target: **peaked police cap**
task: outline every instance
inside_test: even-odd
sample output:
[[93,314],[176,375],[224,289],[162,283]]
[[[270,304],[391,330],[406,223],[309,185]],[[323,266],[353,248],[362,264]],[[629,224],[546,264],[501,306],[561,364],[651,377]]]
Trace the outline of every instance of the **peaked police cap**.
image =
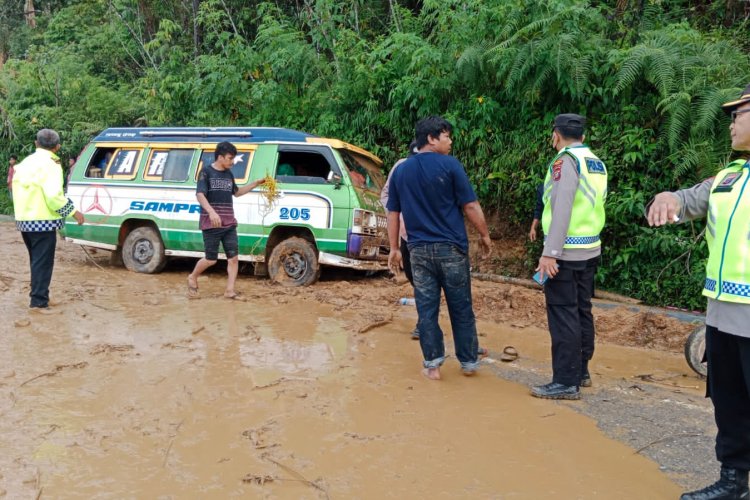
[[722,105],[722,109],[728,114],[735,109],[741,105],[745,103],[750,102],[750,83],[740,95],[740,97],[736,100],[728,102]]
[[561,127],[578,128],[582,129],[585,128],[586,122],[585,117],[575,114],[570,113],[566,114],[560,114],[555,117],[554,122],[554,127]]

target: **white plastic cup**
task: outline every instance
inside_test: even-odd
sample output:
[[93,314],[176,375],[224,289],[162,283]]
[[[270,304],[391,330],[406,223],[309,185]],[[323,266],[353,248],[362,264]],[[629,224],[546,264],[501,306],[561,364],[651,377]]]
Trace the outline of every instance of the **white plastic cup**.
[[415,299],[413,298],[409,298],[405,297],[399,299],[399,304],[402,305],[415,305]]

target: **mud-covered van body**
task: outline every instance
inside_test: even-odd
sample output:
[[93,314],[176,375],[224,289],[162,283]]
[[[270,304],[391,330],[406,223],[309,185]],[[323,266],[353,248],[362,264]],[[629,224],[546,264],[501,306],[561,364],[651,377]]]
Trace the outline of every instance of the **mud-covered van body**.
[[238,226],[240,260],[255,262],[256,274],[269,274],[274,280],[293,285],[306,285],[317,281],[322,265],[368,270],[386,269],[388,246],[385,213],[378,199],[384,180],[379,159],[367,151],[334,139],[327,139],[288,129],[243,127],[237,128],[117,128],[105,130],[88,144],[78,159],[69,178],[67,193],[87,219],[83,226],[67,223],[63,231],[67,241],[108,250],[130,270],[147,273],[160,272],[169,256],[203,257],[203,240],[198,225],[200,207],[194,194],[199,170],[213,162],[216,144],[227,140],[239,149],[232,170],[239,187],[270,175],[277,180],[278,196],[271,204],[259,188],[233,200]]

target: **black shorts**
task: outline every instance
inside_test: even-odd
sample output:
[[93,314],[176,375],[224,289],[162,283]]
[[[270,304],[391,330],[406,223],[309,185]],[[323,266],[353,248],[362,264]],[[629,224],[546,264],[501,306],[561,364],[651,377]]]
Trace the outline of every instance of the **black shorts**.
[[232,258],[238,256],[238,238],[236,226],[227,227],[206,229],[202,231],[204,243],[205,257],[208,260],[218,260],[219,244],[221,243],[227,258]]

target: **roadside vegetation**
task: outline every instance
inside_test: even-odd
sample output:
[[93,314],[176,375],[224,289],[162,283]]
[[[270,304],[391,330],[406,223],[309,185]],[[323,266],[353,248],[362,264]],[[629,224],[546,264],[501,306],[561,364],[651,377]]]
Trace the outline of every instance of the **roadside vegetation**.
[[[342,139],[373,151],[389,165],[404,154],[417,118],[441,113],[455,124],[454,152],[467,168],[484,208],[499,212],[524,235],[534,201],[534,193],[552,153],[549,144],[551,120],[558,112],[579,112],[589,118],[587,142],[607,164],[611,179],[603,265],[597,278],[600,286],[656,304],[700,308],[705,254],[701,222],[654,231],[644,226],[643,205],[657,191],[689,185],[717,171],[729,158],[728,120],[718,106],[735,97],[750,80],[748,3],[739,1],[625,0],[598,2],[551,0],[283,0],[268,2],[245,0],[7,0],[0,7],[0,172],[5,173],[9,155],[31,153],[34,135],[41,126],[58,129],[64,140],[63,159],[77,155],[89,138],[105,127],[174,125],[197,126],[258,125],[288,127]],[[11,203],[2,189],[0,212],[11,213]]]

